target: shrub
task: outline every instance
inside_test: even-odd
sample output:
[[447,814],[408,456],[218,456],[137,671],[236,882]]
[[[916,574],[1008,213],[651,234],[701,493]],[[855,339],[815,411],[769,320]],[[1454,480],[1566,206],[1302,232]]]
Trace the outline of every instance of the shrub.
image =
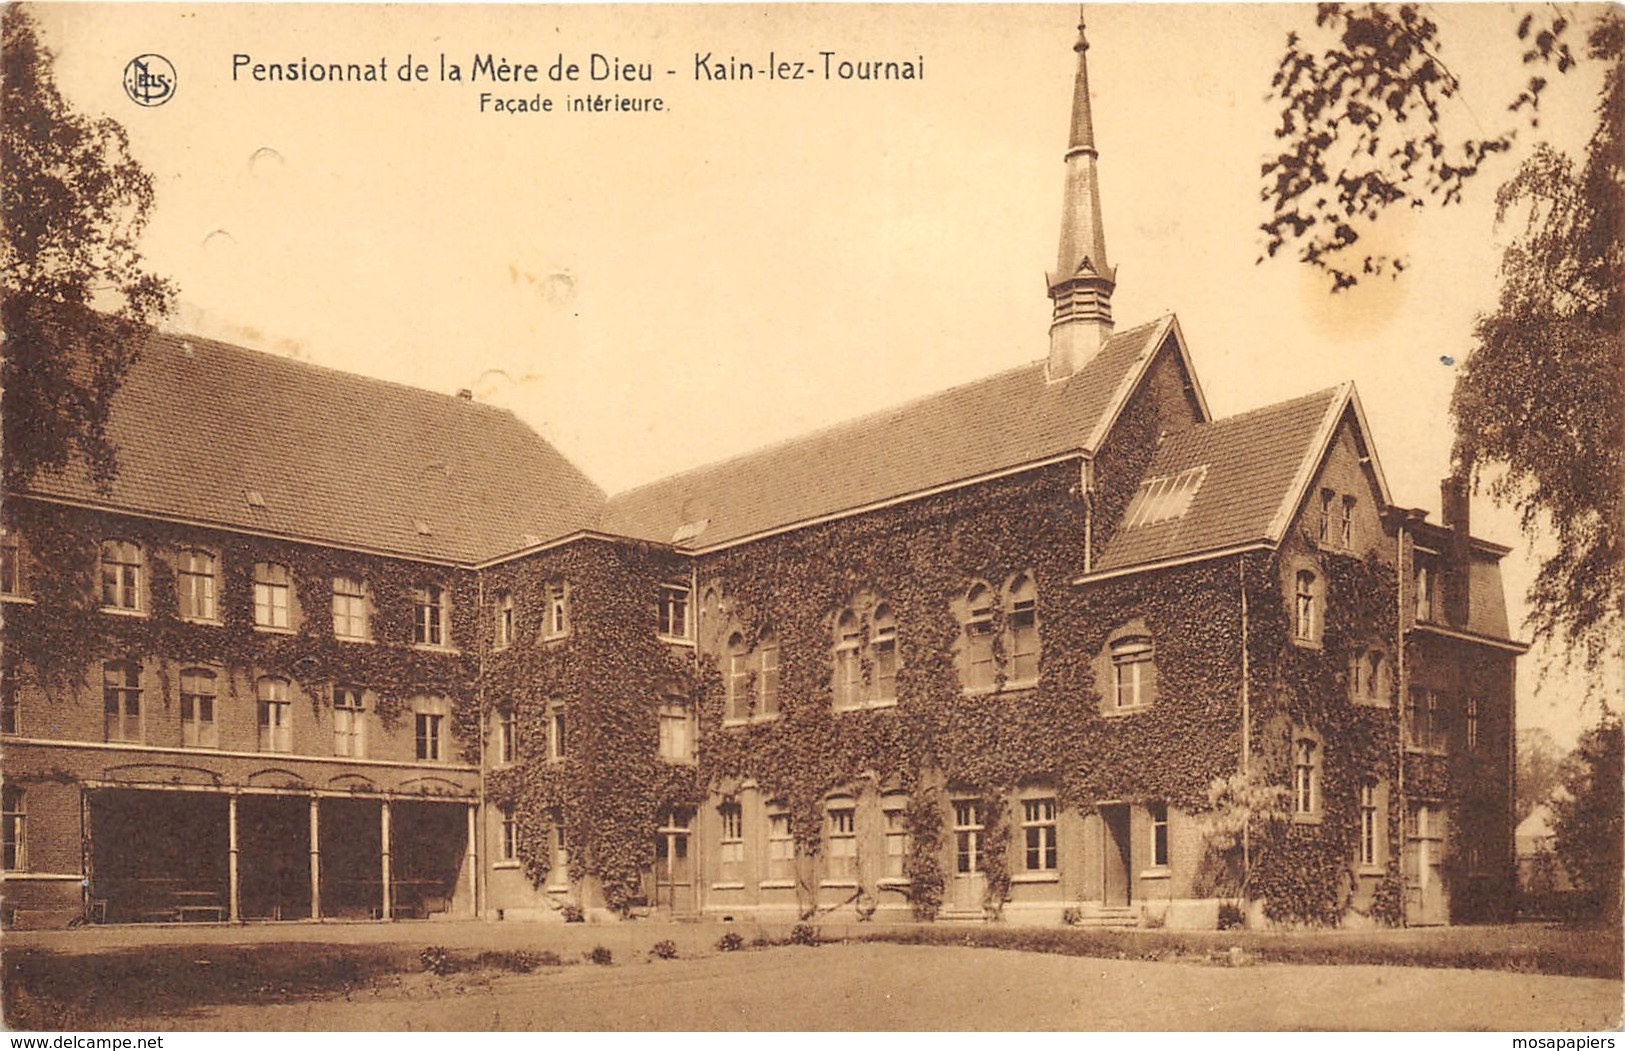
[[476,961],[481,967],[504,970],[516,973],[531,973],[545,962],[543,956],[526,950],[493,951],[482,952]]
[[1065,925],[1070,926],[1078,926],[1082,923],[1083,915],[1082,910],[1077,907],[1068,907],[1063,912],[1062,918]]
[[1218,914],[1218,929],[1223,930],[1240,929],[1245,926],[1245,917],[1240,906],[1229,902],[1220,903]]
[[771,940],[764,934],[758,933],[752,940],[750,944],[752,948],[760,949],[770,947],[772,944]]
[[439,976],[449,975],[457,971],[460,963],[449,950],[441,946],[429,946],[420,951],[419,958],[425,970]]
[[612,951],[607,947],[599,945],[583,954],[584,958],[591,963],[599,965],[610,965],[613,961]]
[[580,923],[584,922],[585,918],[584,910],[580,905],[574,904],[567,904],[562,907],[561,912],[566,923]]
[[654,944],[651,951],[655,957],[665,960],[675,959],[679,956],[678,948],[674,941],[667,939]]
[[538,966],[558,967],[563,965],[564,961],[556,952],[549,950],[544,950],[537,955]]
[[715,948],[720,952],[731,952],[740,951],[744,946],[744,940],[738,932],[728,931],[718,941]]
[[820,944],[819,932],[816,928],[808,924],[798,923],[792,929],[789,936],[789,943],[795,945],[816,946]]

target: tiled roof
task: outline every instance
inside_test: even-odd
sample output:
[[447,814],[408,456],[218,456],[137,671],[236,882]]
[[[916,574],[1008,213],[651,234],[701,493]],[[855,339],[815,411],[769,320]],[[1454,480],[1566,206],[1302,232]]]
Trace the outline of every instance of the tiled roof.
[[1147,479],[1170,477],[1206,465],[1206,471],[1183,516],[1120,528],[1110,541],[1093,571],[1106,572],[1268,539],[1271,525],[1291,490],[1306,459],[1319,451],[1314,447],[1330,409],[1344,388],[1334,388],[1185,430],[1163,440],[1146,472]]
[[1136,377],[1157,348],[1153,338],[1168,321],[1164,319],[1115,334],[1083,369],[1065,381],[1047,383],[1044,362],[1023,366],[715,464],[707,465],[611,497],[603,526],[606,531],[669,543],[679,537],[689,547],[704,548],[774,529],[856,509],[1083,449],[1121,387]]
[[[154,334],[115,397],[108,430],[120,449],[118,476],[109,493],[100,493],[77,467],[39,477],[30,492],[108,507],[429,559],[468,563],[596,524],[604,494],[554,448],[506,410],[194,337]],[[263,509],[250,506],[248,490],[263,496]]]

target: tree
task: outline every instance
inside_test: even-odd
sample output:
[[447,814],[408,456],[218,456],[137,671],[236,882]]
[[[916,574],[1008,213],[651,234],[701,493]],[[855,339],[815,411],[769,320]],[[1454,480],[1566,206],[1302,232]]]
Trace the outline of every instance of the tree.
[[1546,802],[1563,777],[1566,757],[1548,730],[1536,727],[1518,730],[1516,737],[1516,780],[1514,820],[1521,823],[1541,803]]
[[107,409],[150,324],[169,311],[174,292],[169,282],[147,271],[137,244],[153,202],[152,178],[131,156],[125,129],[111,118],[92,119],[71,111],[55,84],[53,55],[39,43],[36,24],[26,7],[13,4],[0,17],[0,286],[5,351],[1,362],[4,480],[9,488],[23,486],[40,471],[62,466],[80,456],[99,484],[108,484],[116,470],[116,451],[106,432]]
[[1553,800],[1555,852],[1584,898],[1590,915],[1617,925],[1621,916],[1621,879],[1625,856],[1625,770],[1622,759],[1625,748],[1625,729],[1617,716],[1605,716],[1602,722],[1583,733],[1563,782],[1563,789]]

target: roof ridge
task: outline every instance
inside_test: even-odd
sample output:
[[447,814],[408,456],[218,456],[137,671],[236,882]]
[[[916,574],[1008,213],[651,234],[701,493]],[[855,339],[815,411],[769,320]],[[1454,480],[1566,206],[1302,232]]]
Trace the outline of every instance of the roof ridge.
[[1227,425],[1272,412],[1341,394],[1345,388],[1349,386],[1350,381],[1344,381],[1336,385],[1239,412],[1231,415],[1210,420],[1204,423],[1196,425],[1194,429]]
[[[881,418],[906,411],[964,390],[1019,373],[1047,368],[1047,358],[1041,358],[938,389],[855,416],[845,418],[735,453],[700,463],[609,494],[608,502],[612,503],[642,491],[669,484],[679,479],[761,456],[850,428],[858,428]],[[1166,316],[1114,333],[1111,339],[1124,338],[1143,329],[1151,329],[1161,324]],[[1064,385],[1083,373],[1081,369],[1059,385]]]

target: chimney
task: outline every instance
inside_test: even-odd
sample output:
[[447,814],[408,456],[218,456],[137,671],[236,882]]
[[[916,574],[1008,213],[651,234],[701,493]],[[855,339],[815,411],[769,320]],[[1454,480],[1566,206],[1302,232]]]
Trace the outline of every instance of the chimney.
[[1453,625],[1466,626],[1470,613],[1470,574],[1471,558],[1470,535],[1470,491],[1468,478],[1462,474],[1451,474],[1440,481],[1442,523],[1451,533],[1444,559],[1441,588],[1443,610],[1446,620]]
[[472,389],[464,388],[458,390],[456,395],[458,399],[473,401],[473,394]]

